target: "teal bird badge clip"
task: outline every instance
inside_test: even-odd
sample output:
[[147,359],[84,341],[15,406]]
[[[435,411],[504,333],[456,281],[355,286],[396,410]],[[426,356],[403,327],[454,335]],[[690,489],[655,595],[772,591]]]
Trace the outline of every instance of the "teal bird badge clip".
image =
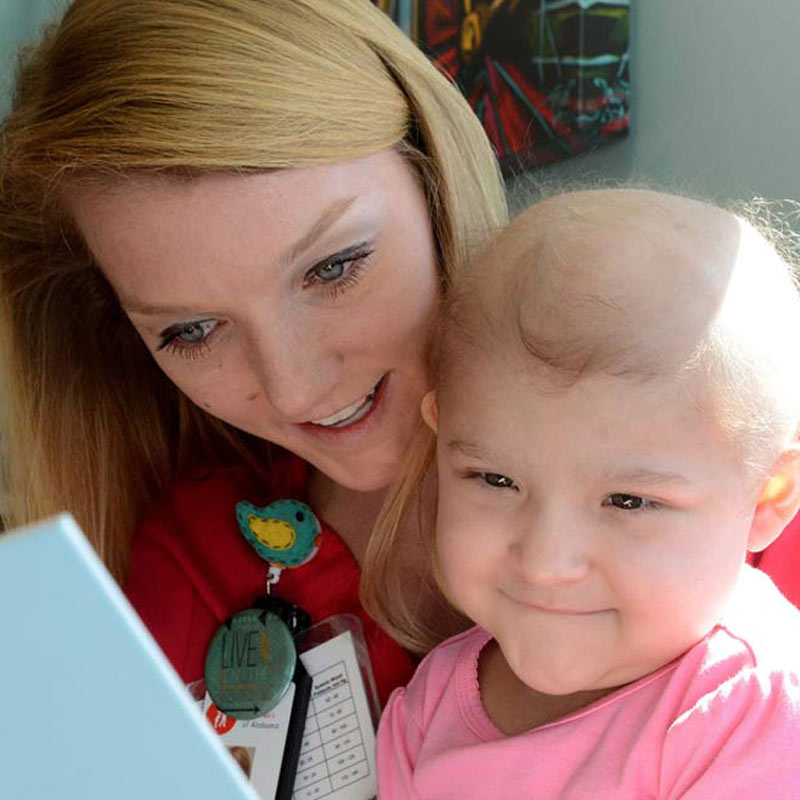
[[260,556],[269,564],[268,586],[277,583],[284,568],[299,567],[313,558],[319,547],[321,535],[321,526],[319,520],[307,504],[293,499],[280,499],[264,507],[259,507],[243,500],[236,504],[236,515],[238,524],[243,535]]

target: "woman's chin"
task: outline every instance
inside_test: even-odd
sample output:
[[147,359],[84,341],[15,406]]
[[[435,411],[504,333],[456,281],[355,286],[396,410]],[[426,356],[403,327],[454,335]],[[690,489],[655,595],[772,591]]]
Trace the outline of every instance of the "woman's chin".
[[400,467],[400,459],[393,463],[371,464],[314,464],[314,466],[332,481],[346,489],[358,492],[374,492],[386,489],[395,479],[399,475]]

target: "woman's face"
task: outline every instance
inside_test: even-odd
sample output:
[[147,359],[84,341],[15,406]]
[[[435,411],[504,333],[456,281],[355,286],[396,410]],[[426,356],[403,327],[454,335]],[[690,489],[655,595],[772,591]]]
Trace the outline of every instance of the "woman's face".
[[336,164],[247,176],[219,175],[196,178],[139,177],[99,186],[73,188],[67,196],[69,207],[96,260],[118,294],[121,304],[162,370],[198,406],[234,426],[294,451],[341,485],[360,490],[378,489],[394,479],[417,422],[419,402],[429,385],[427,353],[436,321],[438,290],[435,250],[425,196],[412,170],[394,150]]

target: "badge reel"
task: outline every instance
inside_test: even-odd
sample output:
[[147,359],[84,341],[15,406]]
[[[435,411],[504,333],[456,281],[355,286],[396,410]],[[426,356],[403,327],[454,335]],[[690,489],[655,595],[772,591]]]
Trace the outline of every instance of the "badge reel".
[[205,661],[205,679],[207,692],[220,712],[237,720],[252,720],[269,712],[278,705],[294,682],[295,688],[277,797],[282,797],[280,787],[292,788],[313,681],[298,658],[294,636],[310,627],[310,617],[303,609],[272,594],[271,589],[279,580],[283,569],[301,566],[310,560],[318,551],[321,527],[317,517],[306,504],[296,500],[282,499],[260,508],[246,502],[236,503],[236,516],[241,532],[255,550],[269,565],[265,595],[256,599],[251,607],[234,615],[221,626],[212,639]]

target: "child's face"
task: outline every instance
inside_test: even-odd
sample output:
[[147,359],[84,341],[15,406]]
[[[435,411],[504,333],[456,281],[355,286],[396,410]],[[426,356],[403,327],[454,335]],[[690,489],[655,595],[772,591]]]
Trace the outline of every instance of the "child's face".
[[495,637],[515,674],[533,689],[555,695],[618,686],[649,673],[682,654],[714,625],[741,569],[758,491],[729,448],[720,441],[713,419],[702,412],[689,387],[662,379],[639,383],[600,375],[583,378],[569,389],[557,388],[528,362],[478,357],[440,395],[438,451],[439,489],[437,552],[445,589],[456,606]]

